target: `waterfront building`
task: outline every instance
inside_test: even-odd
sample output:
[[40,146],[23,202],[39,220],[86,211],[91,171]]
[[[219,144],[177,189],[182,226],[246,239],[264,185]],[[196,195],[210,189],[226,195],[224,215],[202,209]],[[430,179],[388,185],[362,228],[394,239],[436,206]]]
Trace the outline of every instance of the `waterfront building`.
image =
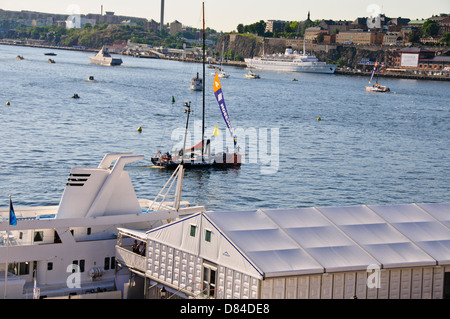
[[401,32],[386,32],[383,37],[383,45],[386,46],[399,46],[403,45],[403,38],[400,33]]
[[[116,247],[116,260],[119,264],[116,280],[124,290],[124,296],[156,298],[277,299],[346,299],[354,297],[365,299],[439,299],[450,298],[450,251],[447,244],[450,239],[450,220],[448,214],[450,203],[437,204],[417,204],[376,206],[335,207],[259,210],[228,212],[200,212],[146,232],[120,228],[118,243]],[[137,255],[124,243],[134,239],[146,245],[146,256]]]
[[442,72],[448,73],[450,70],[450,56],[436,56],[434,51],[421,48],[412,47],[414,48],[405,48],[397,50],[393,53],[392,64],[394,68],[417,73],[438,74]]
[[327,35],[328,34],[328,30],[321,29],[323,28],[321,27],[310,27],[305,30],[304,38],[307,42],[311,42],[316,41],[318,35],[321,34]]
[[361,30],[354,30],[356,31],[341,32],[336,35],[336,43],[341,44],[350,44],[369,45],[382,44],[384,34],[380,32],[365,32]]
[[448,32],[450,32],[450,17],[446,17],[438,22],[439,29],[439,33],[438,34],[442,35]]
[[350,21],[343,21],[341,20],[337,21],[331,20],[327,20],[323,19],[319,24],[318,26],[325,30],[328,30],[328,34],[332,34],[338,32],[348,31],[351,23]]

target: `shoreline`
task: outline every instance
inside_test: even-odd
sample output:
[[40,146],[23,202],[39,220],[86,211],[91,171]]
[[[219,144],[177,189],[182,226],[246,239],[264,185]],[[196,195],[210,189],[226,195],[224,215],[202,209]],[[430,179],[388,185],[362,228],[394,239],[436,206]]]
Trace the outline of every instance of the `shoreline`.
[[[382,73],[377,73],[376,77],[382,78],[405,79],[419,80],[434,81],[450,81],[450,76],[440,75],[413,74],[402,73],[388,72]],[[341,75],[353,76],[370,77],[373,72],[360,72],[340,70],[336,69],[334,74]]]
[[[385,72],[383,73],[379,73],[376,75],[380,78],[407,79],[419,80],[434,81],[450,81],[450,76],[440,75],[412,74],[389,72]],[[15,43],[5,42],[0,40],[0,45],[4,45],[17,46],[41,48],[63,50],[86,52],[97,52],[99,49],[66,47],[60,46],[37,44],[33,44]],[[341,70],[338,68],[335,72],[336,75],[353,76],[370,77],[372,72],[361,72]],[[160,59],[180,61],[180,62],[201,63],[201,61],[197,60],[183,58],[173,57],[159,57]],[[239,67],[243,68],[247,67],[246,62],[234,61],[221,62],[225,65]],[[209,64],[215,65],[221,63],[219,62],[213,62]],[[128,54],[115,53],[120,55],[133,56]]]

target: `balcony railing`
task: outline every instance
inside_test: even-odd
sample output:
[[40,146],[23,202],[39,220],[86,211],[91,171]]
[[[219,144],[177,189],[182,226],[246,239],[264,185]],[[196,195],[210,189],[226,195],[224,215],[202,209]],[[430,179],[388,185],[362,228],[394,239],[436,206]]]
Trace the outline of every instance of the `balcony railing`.
[[142,256],[131,251],[131,247],[126,247],[116,246],[116,259],[127,266],[127,267],[136,269],[137,270],[144,272],[146,271],[146,260],[145,256]]

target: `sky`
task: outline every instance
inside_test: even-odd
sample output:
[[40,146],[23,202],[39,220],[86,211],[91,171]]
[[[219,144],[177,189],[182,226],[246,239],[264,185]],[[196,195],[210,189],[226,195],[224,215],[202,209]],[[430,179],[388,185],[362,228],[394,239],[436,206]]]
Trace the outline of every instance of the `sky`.
[[[323,0],[317,1],[283,0],[204,0],[206,26],[216,30],[227,32],[236,30],[237,25],[241,23],[245,25],[264,20],[305,21],[309,10],[313,19],[353,20],[359,17],[376,16],[378,12],[392,18],[399,17],[414,19],[426,18],[443,13],[450,13],[450,0],[356,0]],[[117,15],[133,16],[160,21],[161,0],[46,0],[0,0],[0,9],[7,10],[26,10],[53,13],[68,14],[79,13],[83,14],[92,13],[100,13],[103,4],[103,11],[113,11]],[[202,0],[165,0],[165,6],[164,22],[168,23],[177,20],[184,25],[198,28],[202,28]]]

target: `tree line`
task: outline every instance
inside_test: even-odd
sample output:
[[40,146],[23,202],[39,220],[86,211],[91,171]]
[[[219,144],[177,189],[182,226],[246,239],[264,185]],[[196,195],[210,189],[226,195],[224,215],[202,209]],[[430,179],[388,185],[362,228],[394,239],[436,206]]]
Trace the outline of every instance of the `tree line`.
[[[93,25],[86,23],[82,29],[70,28],[70,29],[60,26],[51,25],[47,26],[25,27],[18,27],[12,30],[5,31],[3,37],[6,38],[26,40],[30,39],[46,41],[46,43],[58,46],[79,46],[96,49],[101,47],[106,44],[110,44],[116,42],[129,40],[132,42],[146,44],[153,46],[161,46],[182,49],[186,39],[195,39],[196,35],[197,29],[193,29],[189,31],[178,32],[173,35],[169,34],[166,30],[158,31],[154,31],[139,25],[133,26],[127,25],[99,24]],[[207,27],[206,32],[208,39],[217,40],[218,35],[216,31]]]
[[279,38],[277,37],[289,38],[293,38],[301,36],[304,36],[305,30],[310,27],[318,26],[321,21],[319,20],[312,21],[308,20],[302,24],[298,21],[293,21],[286,23],[282,29],[276,30],[272,32],[266,30],[267,23],[261,19],[260,21],[249,25],[239,24],[236,29],[239,34],[251,33],[259,36],[266,37],[272,37]]

